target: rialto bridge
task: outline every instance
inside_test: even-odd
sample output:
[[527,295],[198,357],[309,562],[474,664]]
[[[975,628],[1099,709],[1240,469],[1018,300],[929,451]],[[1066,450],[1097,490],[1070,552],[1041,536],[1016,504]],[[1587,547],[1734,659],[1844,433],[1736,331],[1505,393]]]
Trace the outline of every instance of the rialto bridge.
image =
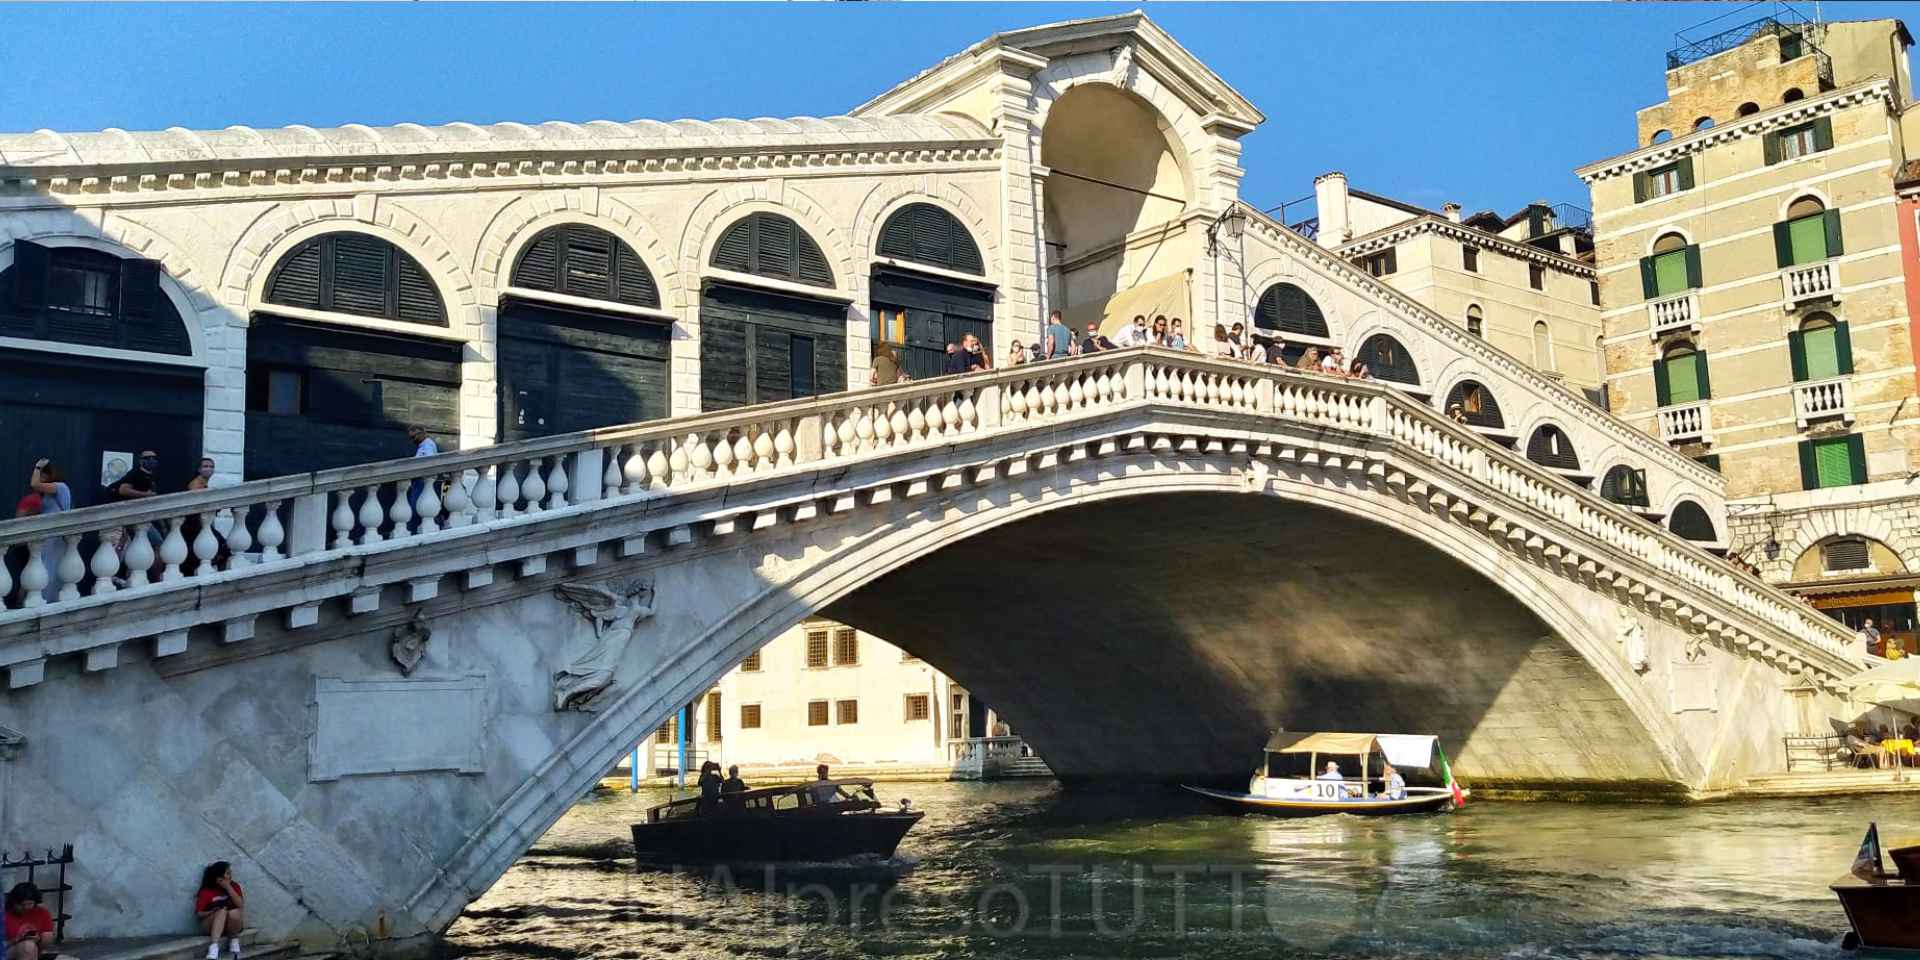
[[[328,942],[364,929],[405,938],[442,929],[601,776],[605,763],[768,639],[818,611],[896,641],[996,704],[1067,779],[1236,777],[1271,728],[1357,727],[1438,732],[1476,784],[1676,796],[1705,795],[1781,765],[1778,737],[1832,708],[1851,642],[1839,625],[1713,557],[1726,518],[1716,475],[1258,213],[1232,238],[1218,226],[1238,201],[1238,142],[1261,114],[1142,15],[1000,33],[836,119],[0,135],[0,336],[0,414],[30,413],[0,443],[8,476],[53,444],[80,492],[112,451],[164,447],[169,465],[214,457],[214,489],[0,523],[0,839],[77,844],[76,933],[143,934],[177,929],[179,890],[206,859],[234,859],[268,932]],[[958,332],[1030,343],[1050,305],[1093,321],[1169,303],[1196,332],[1233,318],[1378,361],[1379,382],[1350,382],[1145,348],[868,388],[876,336],[919,364]],[[396,461],[399,427],[417,420],[451,452]],[[1464,425],[1435,412],[1455,396],[1475,407]],[[1085,188],[1100,180],[1130,186],[1131,204]]]

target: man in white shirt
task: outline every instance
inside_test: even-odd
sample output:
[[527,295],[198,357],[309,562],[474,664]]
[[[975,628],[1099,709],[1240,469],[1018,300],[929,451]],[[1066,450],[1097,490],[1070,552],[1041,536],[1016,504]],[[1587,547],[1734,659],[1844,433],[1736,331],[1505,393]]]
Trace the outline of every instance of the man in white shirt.
[[1383,773],[1383,788],[1382,792],[1388,799],[1397,800],[1406,798],[1406,782],[1400,773],[1389,764],[1385,766]]
[[1340,371],[1341,362],[1339,358],[1339,351],[1335,349],[1324,354],[1321,359],[1320,366],[1322,372],[1331,375],[1337,375]]
[[[437,456],[439,451],[436,443],[422,425],[414,424],[407,427],[407,436],[414,445],[413,458]],[[409,507],[413,512],[413,517],[408,524],[409,530],[416,533],[421,524],[418,507],[418,502],[426,487],[427,479],[417,478],[410,483],[407,497]]]
[[1122,348],[1146,345],[1150,339],[1146,324],[1146,318],[1142,315],[1136,315],[1130,324],[1121,328],[1112,339],[1115,345]]
[[1344,777],[1339,770],[1335,761],[1328,761],[1325,765],[1324,771],[1315,779],[1323,781],[1344,781]]

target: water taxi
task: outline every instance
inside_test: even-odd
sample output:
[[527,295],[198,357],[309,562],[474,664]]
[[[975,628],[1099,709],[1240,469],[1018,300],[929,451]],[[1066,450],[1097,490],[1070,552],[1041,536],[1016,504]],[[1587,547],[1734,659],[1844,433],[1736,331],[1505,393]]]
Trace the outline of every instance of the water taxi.
[[[1309,816],[1339,813],[1369,815],[1434,812],[1464,805],[1467,794],[1456,782],[1436,736],[1417,735],[1321,732],[1281,732],[1273,735],[1245,793],[1186,786],[1188,790],[1245,811],[1284,816]],[[1391,784],[1387,777],[1390,767],[1403,782]]]
[[903,801],[898,809],[884,809],[874,793],[871,779],[849,778],[751,790],[724,795],[716,801],[690,797],[649,808],[647,819],[630,827],[637,860],[659,863],[728,863],[830,862],[857,856],[891,857],[907,832],[925,815]]
[[1830,888],[1839,899],[1852,929],[1841,942],[1842,949],[1899,952],[1920,951],[1920,846],[1901,846],[1887,851],[1895,862],[1896,872],[1889,875],[1884,865],[1876,824],[1870,824],[1867,834],[1849,874],[1834,882]]

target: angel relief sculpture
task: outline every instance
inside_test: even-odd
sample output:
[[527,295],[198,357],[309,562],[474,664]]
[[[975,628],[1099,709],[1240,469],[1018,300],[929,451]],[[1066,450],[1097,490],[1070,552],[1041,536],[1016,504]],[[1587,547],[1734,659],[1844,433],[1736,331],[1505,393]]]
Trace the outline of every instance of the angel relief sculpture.
[[590,636],[570,640],[564,652],[564,667],[554,673],[555,711],[594,709],[596,700],[612,685],[619,662],[625,654],[640,621],[650,618],[654,612],[653,586],[649,581],[638,579],[605,586],[561,583],[555,586],[555,593],[583,616],[593,628]]

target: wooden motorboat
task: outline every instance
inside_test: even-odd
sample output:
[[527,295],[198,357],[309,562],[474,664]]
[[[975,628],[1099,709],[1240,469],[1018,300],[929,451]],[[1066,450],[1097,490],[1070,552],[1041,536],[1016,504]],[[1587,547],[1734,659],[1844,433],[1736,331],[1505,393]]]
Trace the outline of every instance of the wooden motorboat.
[[[1283,816],[1309,816],[1333,814],[1382,815],[1444,811],[1464,804],[1467,794],[1456,782],[1436,737],[1423,735],[1283,732],[1273,735],[1265,749],[1262,765],[1253,773],[1246,793],[1189,786],[1185,789],[1243,811]],[[1389,788],[1388,766],[1399,773],[1406,783]]]
[[719,800],[681,799],[651,808],[646,821],[631,825],[635,853],[638,860],[661,863],[764,862],[829,862],[857,856],[891,857],[904,836],[925,814],[903,806],[888,811],[875,798],[871,779],[850,778],[752,790],[722,796]]
[[1896,863],[1896,873],[1887,873],[1882,859],[1877,824],[1871,824],[1851,872],[1830,886],[1844,909],[1852,929],[1842,942],[1844,948],[1883,951],[1920,951],[1920,846],[1905,846],[1888,851]]

